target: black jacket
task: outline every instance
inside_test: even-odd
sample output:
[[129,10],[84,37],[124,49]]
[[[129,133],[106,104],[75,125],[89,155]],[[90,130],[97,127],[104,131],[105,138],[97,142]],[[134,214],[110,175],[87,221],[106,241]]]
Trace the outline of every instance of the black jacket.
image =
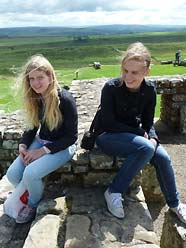
[[[77,128],[78,122],[77,111],[75,101],[71,94],[66,90],[62,89],[58,94],[60,101],[60,103],[59,107],[61,111],[63,119],[63,120],[62,124],[52,131],[50,131],[46,125],[46,124],[41,122],[41,126],[39,132],[39,137],[42,139],[47,140],[52,142],[45,145],[49,150],[50,148],[51,153],[54,153],[65,149],[76,142],[78,134]],[[26,131],[25,131],[21,140],[20,143],[25,144],[29,147],[33,141],[35,137],[38,130],[38,128],[34,128],[34,129]]]
[[125,83],[121,84],[121,78],[116,78],[108,81],[104,86],[102,90],[101,101],[101,112],[102,124],[104,131],[109,132],[127,132],[136,134],[144,137],[144,133],[147,132],[150,138],[155,138],[158,140],[153,124],[153,121],[156,103],[156,90],[153,84],[149,82],[144,79],[140,87],[139,91],[134,93],[129,91],[126,86]]

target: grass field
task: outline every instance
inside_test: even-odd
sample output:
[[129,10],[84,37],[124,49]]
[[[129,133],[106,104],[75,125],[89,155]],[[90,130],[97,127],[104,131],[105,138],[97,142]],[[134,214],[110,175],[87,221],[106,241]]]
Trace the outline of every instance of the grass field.
[[[106,35],[88,36],[81,39],[77,39],[74,37],[31,37],[9,38],[0,38],[0,108],[10,112],[20,108],[18,97],[14,98],[15,91],[12,88],[15,79],[18,74],[23,63],[33,54],[42,54],[50,60],[56,70],[60,82],[64,85],[70,85],[71,81],[75,78],[75,73],[78,69],[78,79],[90,79],[102,77],[115,77],[120,75],[120,63],[122,53],[131,42],[142,41],[149,49],[152,55],[153,63],[150,75],[164,75],[185,74],[186,70],[186,67],[175,67],[172,65],[160,65],[160,61],[165,60],[174,60],[174,54],[177,49],[181,49],[182,58],[186,58],[186,53],[185,49],[186,45],[186,32],[167,32],[145,33],[114,35]],[[102,65],[101,70],[96,70],[88,65],[98,60]],[[157,110],[156,117],[158,114]]]

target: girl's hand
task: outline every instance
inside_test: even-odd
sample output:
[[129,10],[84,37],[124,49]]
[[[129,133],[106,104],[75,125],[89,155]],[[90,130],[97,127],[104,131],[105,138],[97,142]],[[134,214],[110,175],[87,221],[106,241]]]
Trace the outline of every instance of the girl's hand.
[[155,139],[151,138],[150,140],[153,144],[156,150],[157,145],[157,141]]
[[24,163],[27,165],[35,160],[36,160],[45,154],[46,154],[45,150],[42,148],[38,148],[40,149],[36,149],[29,151],[27,151],[25,156],[24,157]]
[[144,137],[148,139],[148,135],[146,131],[144,134]]
[[24,163],[24,158],[27,152],[27,146],[24,144],[19,144],[19,153],[21,157],[21,158],[23,161]]

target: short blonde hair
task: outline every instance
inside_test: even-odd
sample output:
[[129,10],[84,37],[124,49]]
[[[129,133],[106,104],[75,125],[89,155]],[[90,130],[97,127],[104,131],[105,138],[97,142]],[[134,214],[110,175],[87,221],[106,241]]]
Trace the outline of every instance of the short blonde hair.
[[131,60],[141,61],[144,62],[144,67],[148,68],[150,67],[151,59],[151,55],[148,49],[140,42],[135,42],[137,43],[132,43],[127,49],[124,54],[124,56],[122,60],[122,68],[126,61]]

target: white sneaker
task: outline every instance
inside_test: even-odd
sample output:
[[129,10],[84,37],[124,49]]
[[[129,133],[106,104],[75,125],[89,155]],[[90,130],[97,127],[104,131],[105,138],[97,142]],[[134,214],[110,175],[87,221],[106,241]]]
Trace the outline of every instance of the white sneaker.
[[186,204],[181,203],[180,202],[178,206],[174,208],[170,208],[170,210],[176,214],[180,221],[186,224]]
[[107,205],[107,206],[109,210],[115,217],[120,218],[124,218],[124,211],[122,203],[123,199],[120,193],[109,193],[108,189],[107,189],[104,194]]

